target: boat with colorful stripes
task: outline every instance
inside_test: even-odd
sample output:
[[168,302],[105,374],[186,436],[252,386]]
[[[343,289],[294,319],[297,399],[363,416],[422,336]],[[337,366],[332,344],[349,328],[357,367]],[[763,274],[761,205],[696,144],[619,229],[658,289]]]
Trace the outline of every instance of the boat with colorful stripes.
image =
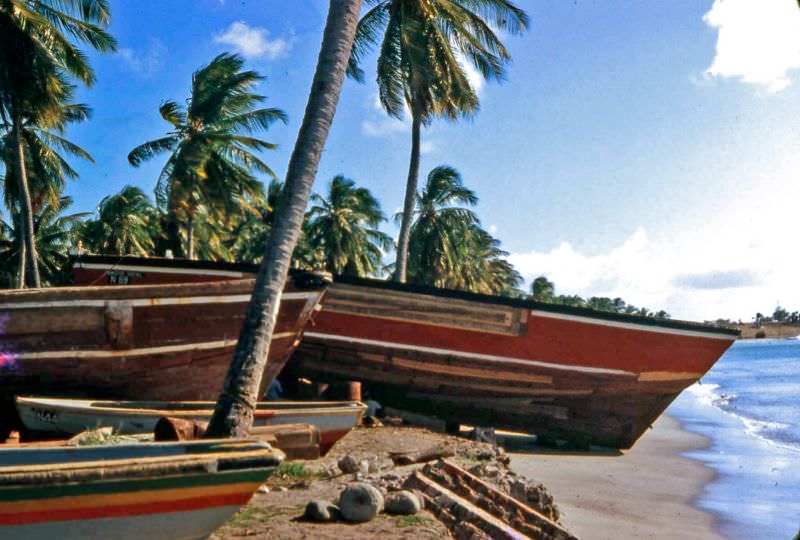
[[[98,285],[0,292],[0,397],[5,400],[5,411],[13,408],[13,395],[20,394],[91,396],[102,399],[174,400],[216,400],[231,360],[254,284],[254,279],[239,279],[208,283],[187,283],[102,286]],[[327,285],[324,274],[295,273],[289,279],[282,297],[268,362],[269,373],[264,376],[265,386],[281,368],[293,350],[311,315],[318,307]]]
[[[436,415],[453,425],[462,423],[528,432],[550,440],[566,439],[580,446],[594,444],[624,449],[631,447],[680,392],[706,373],[738,336],[738,330],[707,324],[598,311],[513,298],[477,294],[363,278],[335,277],[318,312],[283,374],[324,382],[362,381],[373,399],[404,409]],[[196,281],[237,277],[248,275],[257,268],[244,264],[186,264],[177,260],[161,266],[127,258],[124,272],[146,275],[151,282],[182,274]],[[85,256],[76,260],[74,273],[98,278],[112,270],[107,257]]]
[[[181,418],[198,422],[208,422],[213,412],[214,402],[151,402],[129,401],[100,401],[30,397],[16,397],[16,408],[23,424],[31,434],[48,436],[63,435],[69,436],[98,427],[111,427],[117,434],[137,434],[152,433],[159,419],[165,417]],[[364,404],[356,401],[321,402],[271,401],[258,403],[254,416],[253,427],[293,424],[309,424],[318,428],[320,439],[320,451],[324,454],[340,439],[358,425],[367,408]]]
[[282,453],[259,441],[229,440],[209,440],[192,442],[73,447],[24,447],[0,449],[0,537],[4,540],[52,540],[120,539],[165,540],[205,538],[234,515],[272,473],[282,460]]

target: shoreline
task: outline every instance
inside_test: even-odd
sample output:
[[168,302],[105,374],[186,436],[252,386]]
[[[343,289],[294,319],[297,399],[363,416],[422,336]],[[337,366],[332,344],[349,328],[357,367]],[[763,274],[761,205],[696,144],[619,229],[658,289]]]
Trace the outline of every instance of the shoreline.
[[725,540],[719,531],[717,515],[698,507],[697,502],[707,485],[714,481],[717,473],[702,462],[686,456],[687,452],[708,448],[711,441],[706,437],[686,430],[677,418],[662,415],[632,449],[626,452],[606,451],[571,453],[533,449],[521,452],[510,449],[514,471],[542,483],[550,490],[562,512],[564,524],[580,537],[603,539],[634,538]]

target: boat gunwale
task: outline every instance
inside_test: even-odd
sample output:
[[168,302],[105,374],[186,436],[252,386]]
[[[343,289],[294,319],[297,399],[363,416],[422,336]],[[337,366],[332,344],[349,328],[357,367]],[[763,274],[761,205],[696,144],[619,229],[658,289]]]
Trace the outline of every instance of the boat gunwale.
[[[561,305],[526,299],[469,292],[422,285],[395,282],[371,278],[333,275],[333,286],[340,284],[403,292],[489,304],[584,317],[590,319],[599,319],[652,327],[660,327],[727,335],[734,339],[742,333],[737,329],[704,323],[674,319],[666,319],[630,314],[599,311],[594,309]],[[73,258],[73,264],[85,263],[134,264],[145,267],[188,268],[200,270],[224,270],[254,273],[258,271],[258,265],[247,263],[240,263],[205,261],[194,261],[179,259],[120,257],[84,254]]]
[[[178,417],[193,416],[210,416],[213,412],[213,402],[204,402],[212,406],[204,409],[176,409],[134,408],[99,406],[93,406],[92,403],[114,403],[109,400],[87,400],[63,398],[53,398],[37,396],[15,396],[16,407],[51,407],[63,410],[67,410],[73,414],[106,413],[113,416],[128,417],[133,417],[145,415],[150,416]],[[363,402],[350,402],[344,401],[342,406],[329,406],[316,408],[310,407],[303,409],[271,409],[254,411],[254,417],[278,418],[286,416],[340,416],[363,415],[368,408]],[[190,404],[203,402],[184,402]]]

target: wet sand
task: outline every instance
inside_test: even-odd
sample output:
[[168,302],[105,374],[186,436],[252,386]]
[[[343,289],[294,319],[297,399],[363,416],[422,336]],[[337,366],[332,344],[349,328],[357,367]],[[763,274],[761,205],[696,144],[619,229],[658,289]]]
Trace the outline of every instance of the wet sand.
[[663,415],[632,449],[622,454],[615,452],[563,453],[528,449],[524,441],[507,441],[508,449],[512,453],[512,470],[544,483],[551,492],[563,514],[562,522],[582,539],[671,539],[720,540],[724,538],[715,531],[713,516],[691,505],[705,485],[713,479],[715,473],[698,462],[684,457],[680,453],[706,446],[707,441],[704,437],[682,430],[678,421]]

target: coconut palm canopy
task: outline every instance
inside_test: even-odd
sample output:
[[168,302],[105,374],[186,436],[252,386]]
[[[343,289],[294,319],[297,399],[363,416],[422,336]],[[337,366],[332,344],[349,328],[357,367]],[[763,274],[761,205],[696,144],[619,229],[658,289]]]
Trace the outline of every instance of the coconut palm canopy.
[[84,222],[80,236],[86,248],[95,252],[122,255],[128,254],[145,256],[153,252],[155,245],[154,236],[156,232],[157,212],[147,196],[139,187],[127,185],[119,193],[103,198],[98,206],[96,218]]
[[473,191],[464,186],[460,173],[451,166],[438,166],[431,171],[421,192],[417,195],[415,212],[412,220],[409,256],[409,280],[415,283],[492,294],[516,294],[516,288],[523,279],[505,258],[508,254],[499,248],[499,242],[481,227],[477,216],[469,207],[476,205],[479,199]]
[[377,275],[381,271],[383,252],[393,246],[391,238],[377,228],[386,219],[380,208],[380,204],[366,188],[357,187],[354,181],[338,174],[330,183],[326,195],[313,194],[310,199],[311,205],[308,215],[307,235],[309,242],[320,250],[327,270],[336,274],[355,276],[364,276]]
[[254,173],[260,172],[275,178],[274,172],[257,154],[262,151],[274,149],[276,145],[251,135],[256,132],[265,131],[276,121],[286,122],[286,114],[278,108],[257,108],[267,98],[251,91],[263,78],[257,72],[243,69],[244,62],[237,54],[222,53],[193,75],[190,96],[185,107],[170,99],[159,107],[160,116],[172,126],[166,136],[144,143],[131,151],[127,159],[134,167],[167,151],[169,156],[159,176],[156,191],[157,202],[171,218],[184,224],[186,240],[178,246],[191,259],[195,254],[193,222],[201,209],[209,218],[203,220],[208,222],[249,206],[250,201],[260,195],[262,188]]
[[[70,282],[71,276],[68,270],[69,248],[75,245],[75,237],[81,225],[81,219],[87,216],[87,213],[63,214],[73,203],[71,197],[62,197],[53,204],[48,200],[37,209],[34,222],[35,237],[38,249],[37,254],[43,285],[62,285]],[[22,232],[19,222],[21,215],[15,212],[9,221],[3,221],[1,227],[3,232],[0,236],[0,274],[6,286],[12,287],[20,267],[20,258],[24,256],[20,236]]]
[[473,114],[479,107],[478,96],[467,74],[464,63],[471,63],[486,80],[501,80],[505,75],[505,66],[511,57],[495,32],[495,28],[511,34],[521,33],[528,25],[527,14],[508,0],[372,0],[373,7],[360,20],[348,68],[349,75],[359,80],[364,79],[363,58],[374,48],[379,48],[377,63],[377,79],[380,102],[389,115],[402,119],[406,106],[412,118],[412,145],[398,246],[394,278],[401,282],[406,281],[411,221],[418,180],[421,145],[420,127],[438,116],[453,120]]
[[101,51],[115,50],[116,42],[104,29],[110,22],[110,12],[106,0],[2,0],[0,4],[0,119],[12,126],[16,158],[17,178],[22,231],[25,248],[22,258],[27,260],[29,284],[40,287],[40,281],[34,231],[34,210],[26,170],[26,156],[25,124],[34,123],[45,130],[63,124],[62,111],[72,92],[67,77],[74,77],[88,85],[94,83],[94,74],[84,54],[73,42],[83,43]]

